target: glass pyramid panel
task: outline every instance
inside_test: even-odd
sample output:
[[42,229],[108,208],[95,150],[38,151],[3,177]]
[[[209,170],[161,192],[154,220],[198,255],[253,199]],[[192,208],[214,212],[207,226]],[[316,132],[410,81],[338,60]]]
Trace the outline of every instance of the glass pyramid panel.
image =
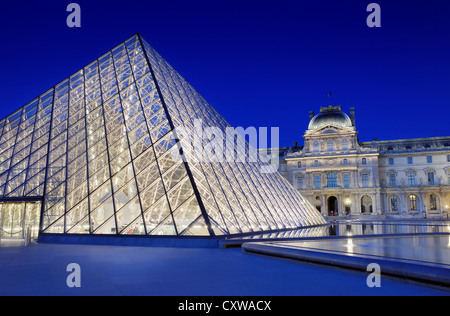
[[[179,73],[172,68],[140,35],[136,34],[26,105],[0,121],[0,199],[17,198],[42,200],[41,233],[66,234],[119,235],[218,236],[324,224],[324,219],[302,196],[277,173],[261,173],[264,163],[256,156],[254,162],[198,162],[193,152],[193,144],[178,138],[177,128],[182,127],[190,130],[198,137],[200,132],[194,128],[200,119],[203,128],[214,126],[223,132],[230,126]],[[233,155],[253,155],[235,146]],[[208,146],[208,139],[203,139],[202,146]],[[242,141],[237,134],[234,142]]]

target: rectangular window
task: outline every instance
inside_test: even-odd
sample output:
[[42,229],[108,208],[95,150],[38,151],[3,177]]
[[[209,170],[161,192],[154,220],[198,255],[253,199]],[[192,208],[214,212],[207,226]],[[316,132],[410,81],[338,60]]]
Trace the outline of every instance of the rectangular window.
[[302,168],[302,162],[298,162],[298,168]]
[[427,156],[427,163],[432,163],[432,156]]
[[349,188],[350,186],[350,176],[348,174],[344,174],[344,188]]
[[447,155],[447,162],[450,162],[450,155]]
[[320,189],[321,187],[320,175],[315,175],[317,176],[314,176],[315,189]]
[[343,159],[343,163],[344,165],[348,165],[348,159]]
[[342,140],[342,149],[343,151],[347,151],[348,149],[348,141],[349,140],[346,139]]
[[297,179],[298,189],[303,189],[303,177],[298,177]]
[[367,165],[367,160],[368,159],[364,158],[362,160],[362,165]]
[[413,173],[408,173],[408,182],[409,186],[415,186],[415,174]]
[[413,164],[413,157],[409,157],[407,158],[408,164]]
[[337,187],[337,177],[335,173],[329,173],[327,177],[327,187]]
[[333,152],[334,150],[334,148],[333,141],[331,140],[327,142],[327,148],[328,152]]
[[313,144],[313,152],[316,153],[320,152],[320,146],[318,141],[315,141]]
[[367,188],[368,186],[369,179],[369,175],[367,174],[362,174],[362,184],[364,188]]
[[394,174],[389,174],[389,182],[391,187],[396,185],[396,175]]
[[389,165],[394,165],[394,158],[389,158]]
[[434,177],[434,172],[428,172],[428,185],[433,185],[435,184]]

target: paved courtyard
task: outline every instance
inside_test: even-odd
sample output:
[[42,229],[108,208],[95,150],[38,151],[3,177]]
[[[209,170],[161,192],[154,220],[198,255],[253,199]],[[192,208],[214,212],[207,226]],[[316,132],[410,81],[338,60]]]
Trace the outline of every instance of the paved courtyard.
[[[41,244],[33,244],[28,247],[0,247],[0,295],[115,295],[224,296],[267,296],[322,295],[340,296],[357,295],[443,295],[448,296],[450,292],[441,289],[404,282],[398,279],[382,277],[381,288],[369,288],[366,284],[367,273],[333,267],[245,253],[240,249],[204,249],[131,247]],[[78,263],[81,268],[81,288],[69,288],[65,282],[69,274],[66,269],[70,263]]]

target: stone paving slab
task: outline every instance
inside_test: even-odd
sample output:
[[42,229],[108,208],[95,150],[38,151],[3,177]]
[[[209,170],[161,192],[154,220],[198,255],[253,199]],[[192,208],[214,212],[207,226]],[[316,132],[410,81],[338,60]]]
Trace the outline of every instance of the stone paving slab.
[[[29,295],[49,296],[58,295],[85,295],[94,296],[98,295],[125,296],[141,295],[158,296],[313,296],[352,296],[402,295],[413,296],[449,296],[450,292],[442,289],[405,282],[391,278],[382,279],[382,288],[369,288],[366,283],[367,273],[354,270],[337,268],[265,256],[244,253],[239,249],[184,248],[103,246],[90,245],[33,244],[28,247],[10,247],[0,248],[0,296]],[[65,282],[69,274],[65,268],[71,263],[77,263],[81,268],[81,288],[69,288]]]

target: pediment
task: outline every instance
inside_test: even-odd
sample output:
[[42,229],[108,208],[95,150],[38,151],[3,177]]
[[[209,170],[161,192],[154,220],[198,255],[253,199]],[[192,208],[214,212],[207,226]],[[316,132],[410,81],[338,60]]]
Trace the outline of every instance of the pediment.
[[327,125],[329,126],[325,126],[316,130],[311,131],[307,131],[307,134],[310,135],[325,135],[342,133],[346,133],[353,132],[353,130],[350,130],[347,128],[342,127],[333,125]]

